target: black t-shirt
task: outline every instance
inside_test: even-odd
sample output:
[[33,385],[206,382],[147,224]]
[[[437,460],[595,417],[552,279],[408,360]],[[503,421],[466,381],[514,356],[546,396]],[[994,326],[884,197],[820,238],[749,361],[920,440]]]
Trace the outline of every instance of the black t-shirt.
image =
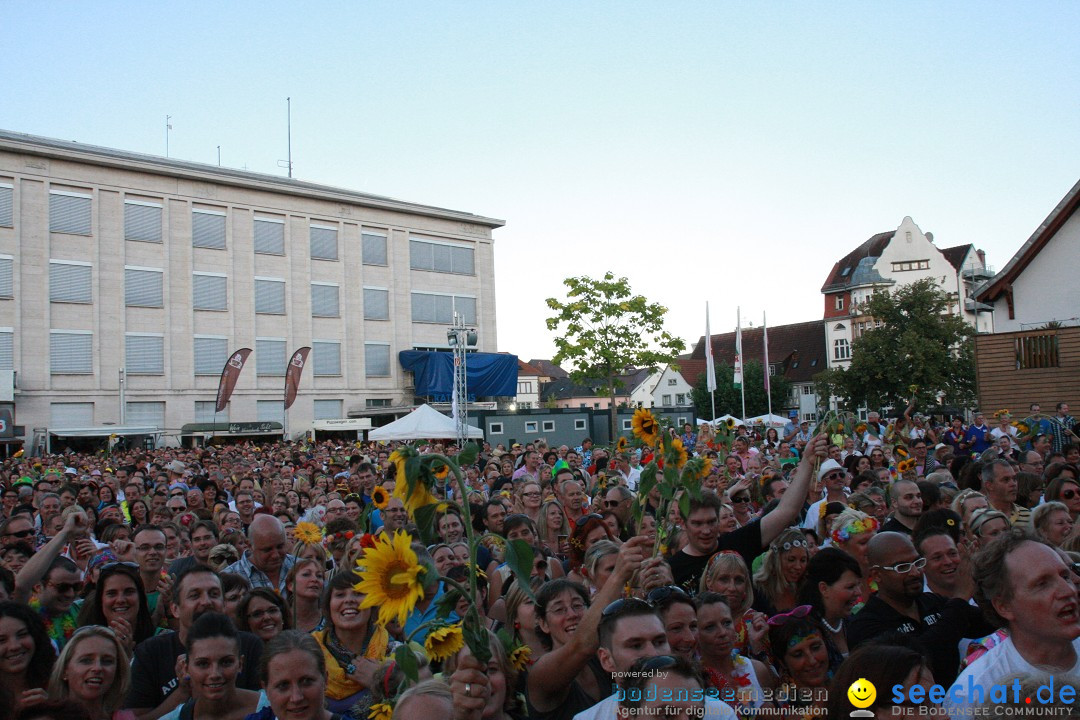
[[[146,639],[136,646],[131,668],[131,686],[124,704],[124,708],[157,708],[177,686],[176,663],[178,657],[186,652],[176,632],[169,632]],[[257,691],[261,689],[258,671],[263,645],[258,637],[248,632],[239,631],[240,654],[244,661],[243,669],[237,677],[236,684],[239,688]]]
[[897,611],[875,593],[866,604],[847,624],[847,639],[851,650],[864,643],[888,633],[911,635],[930,659],[935,682],[948,688],[958,675],[960,659],[958,645],[962,638],[981,638],[995,630],[982,617],[978,608],[959,598],[948,598],[932,593],[922,593],[916,601],[919,621]]
[[896,532],[904,534],[910,537],[912,534],[912,530],[905,526],[894,517],[890,516],[882,526],[879,532]]
[[742,527],[719,536],[717,549],[712,553],[700,556],[690,555],[684,550],[679,551],[669,562],[673,575],[674,583],[692,594],[696,594],[699,588],[700,578],[713,554],[725,550],[732,550],[740,554],[749,569],[752,565],[753,561],[763,550],[760,518]]

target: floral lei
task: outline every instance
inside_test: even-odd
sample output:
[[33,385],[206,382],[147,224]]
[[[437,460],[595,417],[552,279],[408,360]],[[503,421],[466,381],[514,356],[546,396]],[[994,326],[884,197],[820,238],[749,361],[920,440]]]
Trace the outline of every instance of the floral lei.
[[[30,603],[30,607],[38,613],[42,619],[47,634],[51,639],[58,640],[62,638],[66,641],[72,637],[76,628],[75,616],[70,611],[60,616],[55,617],[42,611],[41,601],[35,597]],[[55,627],[58,619],[60,622],[60,628]]]

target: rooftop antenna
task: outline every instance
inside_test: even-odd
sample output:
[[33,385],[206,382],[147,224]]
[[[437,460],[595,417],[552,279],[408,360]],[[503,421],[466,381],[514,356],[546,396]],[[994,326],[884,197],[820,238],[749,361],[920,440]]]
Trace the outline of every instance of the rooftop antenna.
[[220,168],[221,164],[221,147],[219,144],[217,147],[217,164]]
[[288,176],[290,179],[293,177],[292,173],[293,165],[291,157],[291,97],[287,97],[288,118],[287,122],[288,136],[288,159],[285,161],[278,160],[278,167],[286,167],[288,171]]
[[169,134],[172,128],[171,122],[171,116],[167,114],[166,119],[166,157],[169,157]]

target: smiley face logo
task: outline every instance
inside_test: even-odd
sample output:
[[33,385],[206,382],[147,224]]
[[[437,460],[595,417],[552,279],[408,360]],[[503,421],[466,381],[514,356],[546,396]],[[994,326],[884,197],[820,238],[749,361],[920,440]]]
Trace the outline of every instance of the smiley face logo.
[[855,707],[860,709],[869,707],[876,700],[876,689],[874,685],[864,678],[858,678],[849,688],[847,692],[847,696],[851,704]]

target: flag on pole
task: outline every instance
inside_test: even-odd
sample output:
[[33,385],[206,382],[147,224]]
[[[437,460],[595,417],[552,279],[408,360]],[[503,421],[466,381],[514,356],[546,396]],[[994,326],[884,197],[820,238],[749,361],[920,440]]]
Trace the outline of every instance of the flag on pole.
[[765,314],[763,312],[763,322],[764,366],[764,387],[767,394],[770,393],[770,380],[769,361],[768,348],[767,325],[767,321],[765,318]]
[[717,389],[716,383],[714,361],[711,340],[709,313],[709,306],[707,301],[706,310],[706,322],[705,345],[707,384],[707,390],[711,393]]
[[215,408],[215,413],[221,412],[227,405],[246,361],[252,350],[248,348],[241,348],[231,355],[223,368],[219,383]]
[[295,401],[303,371],[309,354],[311,350],[310,346],[305,346],[298,349],[292,356],[287,367],[285,383],[284,398],[284,409],[287,411]]
[[741,333],[741,312],[737,317],[737,327],[734,366],[733,386],[738,389],[742,388],[743,378],[743,363]]

